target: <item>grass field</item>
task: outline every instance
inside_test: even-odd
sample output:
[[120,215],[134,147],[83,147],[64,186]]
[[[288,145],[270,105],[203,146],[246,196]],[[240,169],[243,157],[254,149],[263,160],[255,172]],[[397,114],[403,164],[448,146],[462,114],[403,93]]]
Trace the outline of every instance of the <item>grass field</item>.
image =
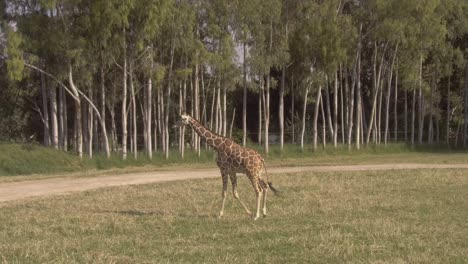
[[[39,174],[45,176],[75,173],[84,174],[94,174],[110,170],[123,172],[127,171],[146,170],[177,167],[209,167],[214,166],[214,151],[202,151],[199,158],[193,151],[187,150],[185,159],[181,159],[176,151],[172,151],[167,161],[160,152],[156,153],[151,161],[141,153],[136,161],[130,154],[127,160],[122,160],[121,156],[115,155],[108,159],[99,154],[91,158],[85,157],[81,161],[76,155],[58,150],[42,147],[38,145],[0,144],[0,176],[9,176]],[[272,145],[270,155],[266,156],[268,165],[280,165],[348,164],[402,163],[414,162],[419,163],[468,163],[468,150],[451,150],[441,146],[431,146],[411,147],[405,144],[390,144],[386,147],[382,146],[370,146],[359,150],[348,150],[346,146],[340,146],[336,149],[329,145],[326,149],[321,148],[315,152],[308,148],[303,151],[296,145],[286,145],[282,153],[277,145]],[[262,153],[261,147],[254,145],[257,150]],[[1,177],[0,181],[3,181],[5,177]]]
[[[216,219],[219,208],[221,185],[220,179],[172,182],[159,184],[100,189],[79,194],[52,197],[12,203],[0,207],[0,263],[346,263],[468,263],[468,170],[408,170],[407,171],[311,173],[275,175],[273,180],[282,190],[282,196],[269,196],[269,217],[252,222],[230,196],[227,201],[224,219]],[[240,176],[239,189],[241,197],[252,209],[254,202],[253,190],[245,177]]]

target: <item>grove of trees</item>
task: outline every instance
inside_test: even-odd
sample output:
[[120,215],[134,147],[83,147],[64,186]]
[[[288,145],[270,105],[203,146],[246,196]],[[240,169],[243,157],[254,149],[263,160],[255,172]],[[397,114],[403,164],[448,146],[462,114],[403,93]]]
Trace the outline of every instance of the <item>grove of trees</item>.
[[197,135],[188,130],[174,126],[179,114],[187,112],[220,135],[234,137],[243,145],[253,142],[260,143],[268,154],[270,142],[299,144],[303,148],[309,144],[316,150],[319,146],[344,144],[358,149],[369,144],[387,144],[391,142],[406,142],[410,144],[446,144],[452,147],[465,147],[468,142],[468,1],[460,0],[217,0],[1,0],[0,8],[0,140],[34,140],[51,147],[76,152],[79,157],[99,152],[109,156],[114,152],[126,159],[128,155],[135,158],[142,153],[151,159],[155,150],[169,157],[170,151],[178,151],[182,158],[187,145],[199,153],[206,146]]

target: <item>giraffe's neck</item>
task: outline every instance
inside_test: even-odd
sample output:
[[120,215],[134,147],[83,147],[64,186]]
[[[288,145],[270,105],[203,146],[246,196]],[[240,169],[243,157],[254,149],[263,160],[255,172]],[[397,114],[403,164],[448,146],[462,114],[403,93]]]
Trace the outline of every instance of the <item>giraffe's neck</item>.
[[226,138],[223,137],[211,131],[207,128],[205,127],[196,120],[192,118],[190,122],[189,123],[190,127],[203,139],[205,140],[208,145],[212,147],[219,152],[219,148]]

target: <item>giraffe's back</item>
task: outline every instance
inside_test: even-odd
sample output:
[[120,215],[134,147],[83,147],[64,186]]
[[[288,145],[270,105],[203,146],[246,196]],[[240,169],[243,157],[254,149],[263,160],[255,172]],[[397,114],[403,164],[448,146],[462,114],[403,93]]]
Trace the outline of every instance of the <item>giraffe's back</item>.
[[263,167],[263,159],[259,153],[253,149],[241,147],[241,146],[235,143],[231,147],[225,151],[218,152],[217,162],[218,166],[232,172],[258,175],[261,171]]

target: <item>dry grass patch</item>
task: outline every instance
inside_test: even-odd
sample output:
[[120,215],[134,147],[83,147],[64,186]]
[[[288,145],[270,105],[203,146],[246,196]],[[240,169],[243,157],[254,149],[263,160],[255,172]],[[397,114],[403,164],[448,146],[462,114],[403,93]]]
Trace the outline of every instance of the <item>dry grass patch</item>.
[[[468,202],[466,198],[468,191],[468,170],[408,170],[410,171],[353,172],[275,175],[273,180],[284,191],[281,197],[269,196],[269,218],[250,221],[241,208],[231,197],[227,201],[224,219],[216,219],[220,202],[221,180],[217,179],[173,182],[158,184],[109,188],[77,194],[14,203],[0,208],[0,262],[7,263],[208,263],[364,263],[373,262],[388,263],[468,263]],[[254,202],[253,190],[245,177],[240,177],[240,195],[252,209]]]

